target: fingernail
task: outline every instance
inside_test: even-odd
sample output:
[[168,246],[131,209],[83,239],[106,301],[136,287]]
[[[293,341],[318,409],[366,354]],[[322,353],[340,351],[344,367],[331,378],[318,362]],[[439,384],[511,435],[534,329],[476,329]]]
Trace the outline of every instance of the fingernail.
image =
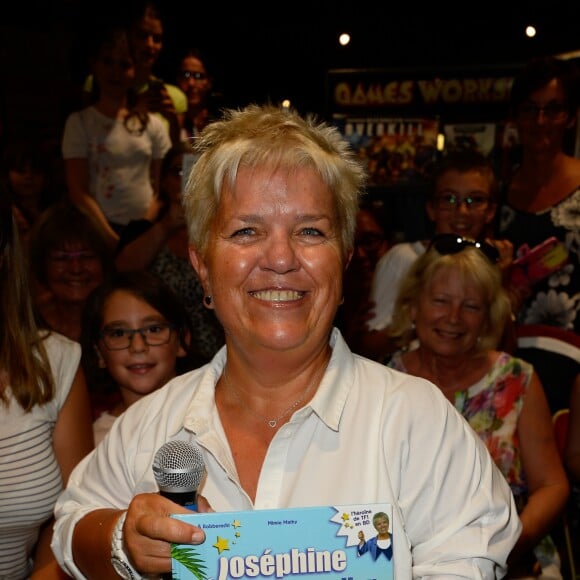
[[192,534],[191,539],[192,543],[196,543],[198,544],[203,542],[205,537],[204,531],[200,530],[195,530]]

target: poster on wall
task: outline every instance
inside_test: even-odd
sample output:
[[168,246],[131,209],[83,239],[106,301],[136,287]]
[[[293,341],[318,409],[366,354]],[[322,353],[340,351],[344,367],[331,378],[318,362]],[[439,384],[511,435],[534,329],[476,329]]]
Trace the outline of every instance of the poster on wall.
[[469,149],[480,153],[487,157],[491,155],[496,145],[496,123],[471,123],[469,124],[450,124],[444,125],[443,130],[445,138],[445,150],[448,151]]
[[334,122],[353,150],[366,166],[369,176],[369,186],[389,186],[422,184],[436,160],[439,123],[437,119],[421,118],[395,118],[344,116],[335,116]]

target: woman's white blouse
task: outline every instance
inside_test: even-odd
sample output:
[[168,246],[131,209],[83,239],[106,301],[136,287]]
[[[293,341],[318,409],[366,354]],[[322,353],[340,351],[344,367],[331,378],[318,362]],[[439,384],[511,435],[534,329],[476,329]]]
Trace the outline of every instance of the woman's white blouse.
[[216,511],[382,502],[393,504],[393,560],[396,579],[465,577],[471,580],[502,578],[508,556],[522,529],[509,488],[480,440],[434,384],[406,375],[351,353],[337,329],[333,330],[330,341],[333,352],[326,373],[314,398],[277,432],[265,457],[254,504],[240,486],[233,459],[214,403],[214,388],[227,359],[225,346],[208,365],[172,380],[168,385],[131,406],[112,428],[100,446],[81,462],[70,477],[69,486],[57,502],[53,548],[60,562],[77,578],[84,577],[72,562],[71,541],[74,524],[87,513],[101,507],[126,508],[135,494],[158,491],[152,470],[153,457],[161,445],[172,438],[194,441],[203,448],[207,474],[198,490]]

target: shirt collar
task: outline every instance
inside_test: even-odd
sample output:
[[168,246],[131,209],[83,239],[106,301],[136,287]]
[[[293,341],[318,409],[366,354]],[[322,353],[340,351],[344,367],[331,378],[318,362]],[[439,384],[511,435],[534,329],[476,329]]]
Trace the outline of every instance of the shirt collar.
[[[307,414],[313,411],[330,429],[338,431],[341,417],[354,380],[354,358],[338,329],[334,328],[330,336],[331,357],[324,375],[316,393],[309,403],[299,413]],[[209,364],[188,406],[184,419],[184,428],[199,434],[209,431],[212,427],[212,420],[215,410],[215,386],[221,375],[227,359],[227,349],[224,345]]]

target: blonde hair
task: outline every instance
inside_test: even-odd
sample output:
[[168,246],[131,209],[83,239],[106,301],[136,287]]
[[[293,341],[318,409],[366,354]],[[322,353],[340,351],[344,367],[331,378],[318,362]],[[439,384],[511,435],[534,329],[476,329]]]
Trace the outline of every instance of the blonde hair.
[[199,155],[189,177],[183,199],[190,240],[202,255],[206,253],[211,226],[216,214],[224,184],[233,189],[239,168],[254,168],[267,166],[273,170],[312,167],[333,194],[340,227],[341,244],[344,257],[352,249],[359,200],[366,178],[365,170],[348,147],[347,143],[335,127],[316,121],[313,117],[303,118],[294,111],[269,105],[250,105],[241,110],[226,110],[222,120],[210,123],[203,131],[194,146],[194,152]]
[[0,333],[0,369],[5,373],[8,384],[0,387],[0,401],[6,405],[9,401],[6,389],[8,385],[14,398],[25,411],[30,411],[34,406],[51,401],[54,396],[54,383],[46,351],[43,342],[47,333],[40,334],[35,321],[28,277],[22,248],[18,236],[18,230],[13,219],[10,207],[0,208],[0,222],[4,244],[0,256],[0,301],[2,305],[3,317]]
[[485,318],[483,328],[476,346],[476,352],[480,353],[497,348],[500,342],[506,322],[511,310],[509,299],[503,287],[501,271],[477,248],[469,246],[456,253],[443,255],[433,248],[417,259],[401,283],[395,304],[393,317],[389,330],[390,337],[402,348],[408,347],[415,337],[411,310],[417,303],[422,292],[429,287],[437,273],[445,269],[454,269],[458,271],[463,281],[475,284],[482,292],[485,303]]

